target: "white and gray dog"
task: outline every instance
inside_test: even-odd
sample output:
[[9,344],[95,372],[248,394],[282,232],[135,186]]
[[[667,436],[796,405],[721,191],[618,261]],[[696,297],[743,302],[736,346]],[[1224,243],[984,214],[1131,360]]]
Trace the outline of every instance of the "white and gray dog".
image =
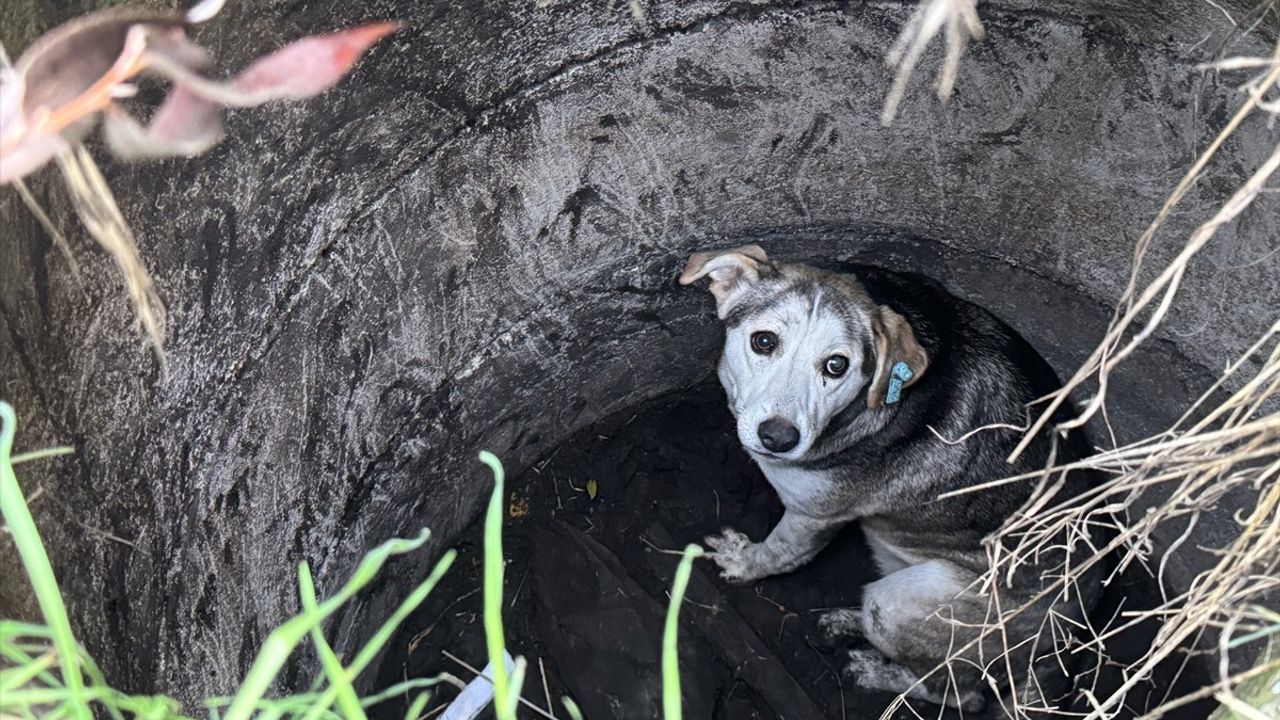
[[[1060,387],[1053,370],[1020,336],[985,310],[954,297],[927,278],[854,265],[837,272],[771,261],[758,245],[693,254],[679,279],[685,285],[707,276],[726,335],[718,372],[736,421],[738,437],[782,500],[785,515],[764,541],[754,542],[734,529],[706,539],[725,579],[741,583],[791,571],[810,561],[844,525],[858,521],[883,577],[865,587],[861,608],[830,612],[821,622],[831,633],[863,634],[878,651],[852,651],[848,671],[860,685],[973,711],[982,709],[990,666],[1013,669],[999,680],[1006,690],[1042,702],[1051,697],[1041,677],[1054,649],[1040,634],[1047,625],[1070,627],[1091,609],[1102,587],[1096,575],[1086,578],[1077,594],[1048,596],[1004,624],[1003,632],[977,639],[997,610],[977,582],[990,565],[982,542],[1023,506],[1036,488],[1031,480],[941,499],[940,494],[1043,468],[1051,451],[1049,436],[1038,437],[1014,465],[1005,462],[1021,434],[997,431],[976,433],[962,442],[946,442],[987,424],[1025,425],[1028,403]],[[1027,564],[998,588],[1005,611],[1034,599],[1046,586],[1040,574],[1060,568],[1066,557],[1058,553]],[[1084,456],[1088,446],[1075,435],[1057,447],[1059,461]],[[1069,476],[1058,496],[1072,497],[1090,485],[1089,476]],[[952,654],[961,660],[934,672]]]

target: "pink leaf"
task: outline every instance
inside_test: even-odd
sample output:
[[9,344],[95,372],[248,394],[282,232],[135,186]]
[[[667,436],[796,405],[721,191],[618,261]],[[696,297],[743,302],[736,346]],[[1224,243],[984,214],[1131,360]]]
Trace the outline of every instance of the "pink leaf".
[[180,149],[182,154],[191,155],[197,154],[211,147],[221,139],[223,131],[222,119],[223,109],[207,101],[179,86],[175,86],[148,126],[148,135],[165,148]]
[[279,99],[300,99],[313,96],[329,88],[348,72],[354,63],[367,48],[399,27],[399,22],[389,21],[370,24],[327,35],[309,37],[295,42],[257,61],[234,80],[234,87],[254,100],[253,104]]
[[182,19],[134,8],[114,8],[74,18],[37,39],[16,61],[14,68],[27,84],[22,106],[28,118],[41,107],[57,115],[72,111],[65,123],[75,122],[83,115],[100,110],[107,86],[127,79],[141,69],[136,62],[145,45],[145,32],[181,31]]
[[217,143],[223,135],[222,108],[179,86],[175,86],[165,102],[145,128],[117,106],[110,107],[105,115],[104,132],[108,144],[116,156],[127,159],[179,156],[192,156],[202,153]]

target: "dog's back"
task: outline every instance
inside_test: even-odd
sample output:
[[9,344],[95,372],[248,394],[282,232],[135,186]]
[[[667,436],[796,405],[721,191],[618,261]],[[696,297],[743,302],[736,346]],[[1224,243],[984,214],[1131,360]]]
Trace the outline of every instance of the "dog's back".
[[[906,316],[932,359],[929,383],[920,383],[890,426],[885,457],[908,455],[941,442],[965,448],[954,462],[955,473],[935,475],[932,483],[900,508],[864,522],[864,528],[907,529],[890,537],[899,542],[917,543],[921,555],[943,557],[982,572],[989,570],[989,557],[978,546],[1023,508],[1041,483],[1063,482],[1048,506],[1068,503],[1099,481],[1092,471],[1075,471],[1065,477],[1037,476],[939,500],[938,495],[1018,475],[1039,473],[1051,462],[1061,465],[1087,457],[1090,444],[1080,430],[1054,442],[1050,429],[1039,434],[1013,464],[1006,461],[1038,410],[1028,405],[1062,387],[1057,374],[1023,337],[988,311],[955,297],[928,277],[854,265],[846,270],[860,281],[875,302],[889,306]],[[988,661],[1007,649],[1008,638],[1031,638],[1044,631],[1045,617],[1051,610],[1068,622],[1078,622],[1096,603],[1107,566],[1101,563],[1082,575],[1066,594],[1052,590],[1050,577],[1056,577],[1069,559],[1076,566],[1092,548],[1089,543],[1078,543],[1071,556],[1057,548],[1023,564],[1002,590],[1005,612],[1022,603],[1031,603],[1020,615],[1006,620],[1003,633],[995,633],[967,658]],[[1050,637],[1015,653],[1011,666],[1038,666],[1042,689],[1065,683],[1048,680],[1052,663],[1034,660],[1033,654],[1050,655],[1055,649]],[[972,595],[969,614],[991,618],[990,596]],[[1071,418],[1071,410],[1065,405],[1055,416],[1052,426]],[[975,633],[944,638],[951,644]],[[920,638],[927,643],[942,642],[942,636]],[[972,430],[994,425],[1005,425],[969,435]],[[1059,539],[1064,547],[1069,540],[1065,531]]]

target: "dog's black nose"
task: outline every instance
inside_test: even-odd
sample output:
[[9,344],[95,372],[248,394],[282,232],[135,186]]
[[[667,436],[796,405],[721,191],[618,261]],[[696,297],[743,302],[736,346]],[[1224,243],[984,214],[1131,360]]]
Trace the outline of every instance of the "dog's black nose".
[[758,426],[758,437],[765,448],[772,452],[784,453],[791,450],[799,443],[800,434],[797,428],[789,422],[781,418],[775,417],[768,419]]

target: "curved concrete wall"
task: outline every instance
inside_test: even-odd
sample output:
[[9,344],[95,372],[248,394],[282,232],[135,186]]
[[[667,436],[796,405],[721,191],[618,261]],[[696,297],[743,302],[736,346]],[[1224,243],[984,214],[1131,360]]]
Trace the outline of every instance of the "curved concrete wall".
[[[24,419],[23,448],[74,441],[77,458],[24,469],[24,482],[46,490],[34,506],[84,640],[121,685],[193,698],[231,689],[266,632],[295,608],[294,565],[308,558],[324,590],[334,586],[373,543],[430,525],[441,548],[475,513],[489,486],[474,453],[487,447],[519,469],[580,426],[641,400],[707,377],[718,340],[705,293],[676,289],[672,279],[688,252],[708,244],[757,239],[778,257],[841,256],[924,271],[1003,316],[1067,373],[1089,351],[1127,277],[1132,244],[1194,156],[1239,102],[1228,84],[1203,80],[1194,68],[1230,27],[1215,8],[1200,2],[984,2],[988,40],[969,49],[952,102],[941,106],[928,90],[936,47],[891,129],[877,123],[889,76],[881,61],[911,4],[653,2],[646,29],[608,3],[453,4],[382,1],[358,7],[332,1],[229,8],[197,37],[236,64],[291,37],[377,17],[401,17],[409,27],[376,50],[338,90],[309,104],[235,114],[227,141],[205,158],[146,166],[104,165],[170,308],[169,376],[162,379],[136,331],[114,271],[69,219],[65,223],[88,271],[83,288],[12,192],[1,193],[0,386]],[[1280,303],[1280,256],[1252,263],[1276,246],[1276,196],[1268,196],[1227,229],[1190,272],[1178,310],[1113,391],[1121,431],[1132,437],[1166,423],[1209,372],[1249,344]],[[1158,264],[1223,201],[1275,141],[1261,122],[1248,122],[1185,201],[1151,255]],[[340,640],[363,637],[427,563],[413,560],[335,624]],[[49,172],[37,187],[57,218],[72,217]],[[4,610],[30,608],[21,588],[5,583]],[[4,545],[0,573],[16,572],[14,553]],[[31,19],[42,4],[5,2]]]

